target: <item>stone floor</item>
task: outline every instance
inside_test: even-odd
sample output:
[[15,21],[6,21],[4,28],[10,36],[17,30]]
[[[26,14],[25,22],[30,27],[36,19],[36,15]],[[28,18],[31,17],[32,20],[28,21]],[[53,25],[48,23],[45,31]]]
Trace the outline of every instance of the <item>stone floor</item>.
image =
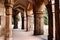
[[33,31],[31,31],[27,32],[22,30],[23,31],[21,31],[17,29],[16,29],[14,30],[13,31],[13,40],[47,40],[47,35],[43,35],[35,36],[33,35]]
[[[44,26],[44,35],[35,36],[33,35],[33,31],[29,31],[27,32],[23,30],[20,29],[22,28],[17,29],[12,29],[12,34],[13,34],[11,38],[10,36],[10,40],[49,40],[47,38],[48,30],[47,32],[48,28],[47,26]],[[4,40],[4,37],[2,36],[1,35],[0,40]],[[13,28],[13,26],[11,27]]]
[[[47,40],[47,35],[43,35],[35,36],[33,35],[33,31],[29,31],[27,32],[23,30],[17,29],[13,29],[13,33],[11,34],[13,34],[11,38],[9,39],[12,40]],[[0,36],[0,40],[4,40],[4,39],[3,35],[1,38]]]

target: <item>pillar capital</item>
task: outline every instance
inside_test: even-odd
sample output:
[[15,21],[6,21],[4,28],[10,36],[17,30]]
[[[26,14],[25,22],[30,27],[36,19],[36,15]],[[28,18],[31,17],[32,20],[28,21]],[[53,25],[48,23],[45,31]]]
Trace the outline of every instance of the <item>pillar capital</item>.
[[6,16],[13,15],[11,14],[6,14]]
[[43,14],[43,11],[36,11],[36,14]]
[[24,17],[24,13],[21,13],[21,17]]
[[7,8],[11,7],[12,9],[13,7],[13,5],[9,3],[6,3],[5,6]]
[[4,4],[6,8],[13,7],[13,3],[15,3],[11,0],[5,0],[4,3]]
[[5,7],[5,15],[8,16],[13,14],[10,12],[12,12],[12,8],[8,7]]

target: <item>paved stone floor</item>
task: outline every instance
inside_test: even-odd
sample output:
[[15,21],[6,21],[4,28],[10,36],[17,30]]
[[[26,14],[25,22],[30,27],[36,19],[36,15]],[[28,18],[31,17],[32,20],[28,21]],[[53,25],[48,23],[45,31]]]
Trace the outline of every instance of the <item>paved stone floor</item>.
[[[48,40],[47,37],[48,31],[46,30],[48,30],[47,26],[44,26],[45,30],[44,28],[44,33],[45,35],[34,36],[33,33],[33,31],[29,31],[27,32],[23,30],[20,29],[22,28],[17,29],[12,29],[12,37],[10,37],[10,40]],[[0,40],[4,40],[4,37],[2,36],[1,35]],[[11,27],[13,28],[13,26]]]
[[43,35],[35,36],[33,35],[33,31],[31,31],[27,32],[22,30],[23,31],[21,31],[17,29],[16,29],[14,30],[13,31],[13,40],[47,40],[47,35]]
[[[28,32],[18,29],[13,29],[13,33],[11,34],[13,34],[11,38],[9,39],[12,40],[47,40],[47,35],[43,35],[35,36],[33,35],[33,31],[28,31]],[[2,36],[1,35],[0,40],[4,40],[4,37]]]

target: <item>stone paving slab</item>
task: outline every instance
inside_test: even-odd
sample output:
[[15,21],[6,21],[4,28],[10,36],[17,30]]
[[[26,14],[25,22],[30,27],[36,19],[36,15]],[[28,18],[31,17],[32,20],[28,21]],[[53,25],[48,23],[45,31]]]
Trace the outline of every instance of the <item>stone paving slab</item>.
[[[43,35],[35,36],[33,35],[33,31],[29,31],[27,32],[23,30],[15,29],[13,30],[11,31],[13,31],[12,34],[13,34],[12,37],[9,38],[9,40],[48,40],[47,37],[47,35]],[[4,37],[2,36],[1,35],[0,40],[4,40]]]
[[13,40],[47,40],[47,35],[45,35],[33,36],[33,31],[28,31],[28,32],[17,30],[13,30]]

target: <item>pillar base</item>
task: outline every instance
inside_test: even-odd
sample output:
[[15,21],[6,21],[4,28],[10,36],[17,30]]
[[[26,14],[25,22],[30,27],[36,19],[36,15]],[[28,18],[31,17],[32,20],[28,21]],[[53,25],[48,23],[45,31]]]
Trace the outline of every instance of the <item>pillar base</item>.
[[52,35],[48,35],[48,40],[53,40],[53,36]]
[[34,31],[34,35],[43,35],[45,33],[41,32],[37,31],[38,32]]
[[14,27],[13,29],[18,29],[18,27]]
[[20,28],[23,29],[25,28]]

